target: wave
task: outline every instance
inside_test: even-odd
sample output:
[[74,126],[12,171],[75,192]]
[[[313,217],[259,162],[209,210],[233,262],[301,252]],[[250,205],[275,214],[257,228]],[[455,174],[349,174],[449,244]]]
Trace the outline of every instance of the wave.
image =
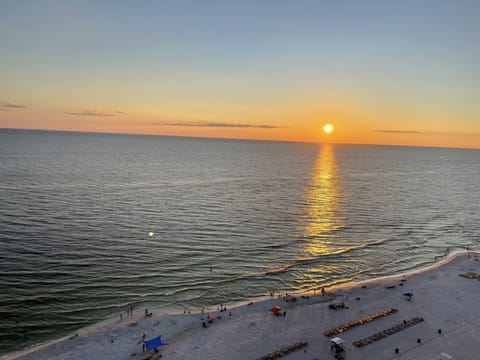
[[343,248],[327,253],[309,257],[297,258],[291,263],[284,264],[280,265],[270,268],[264,272],[265,275],[269,275],[282,273],[286,272],[295,267],[300,265],[304,265],[313,264],[319,261],[324,260],[329,260],[339,255],[347,254],[356,250],[362,249],[383,244],[388,240],[383,239],[361,244],[355,245]]

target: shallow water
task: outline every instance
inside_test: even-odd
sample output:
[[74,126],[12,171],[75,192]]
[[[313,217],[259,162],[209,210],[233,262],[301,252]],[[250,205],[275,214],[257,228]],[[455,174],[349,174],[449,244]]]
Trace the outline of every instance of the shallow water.
[[480,234],[480,151],[424,148],[309,144],[102,134],[0,130],[0,314],[0,354],[61,335],[126,310],[130,306],[141,308],[156,306],[194,309],[232,303],[278,291],[307,291],[348,281],[397,273],[432,263],[435,256],[467,246],[478,249]]

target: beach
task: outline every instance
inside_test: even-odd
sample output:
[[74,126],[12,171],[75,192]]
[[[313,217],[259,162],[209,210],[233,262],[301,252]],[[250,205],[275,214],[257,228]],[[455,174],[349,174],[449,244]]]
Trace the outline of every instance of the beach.
[[[480,296],[480,284],[478,279],[458,276],[465,273],[480,274],[479,254],[471,252],[451,255],[426,268],[405,274],[344,285],[314,294],[275,294],[263,300],[254,300],[240,306],[231,307],[227,304],[221,304],[227,310],[219,311],[220,306],[198,313],[166,314],[157,309],[147,310],[150,315],[145,317],[145,309],[135,309],[133,314],[119,316],[80,330],[66,337],[5,356],[0,359],[158,359],[259,359],[263,357],[293,359],[335,359],[335,350],[331,348],[331,338],[338,337],[343,341],[344,352],[338,354],[351,359],[474,359],[480,343],[480,315],[478,311],[478,300]],[[158,348],[158,352],[143,350],[143,341],[158,336],[167,344]],[[270,310],[275,306],[282,308],[276,315]],[[361,339],[365,345],[360,347],[356,346]],[[330,331],[330,337],[324,334]]]

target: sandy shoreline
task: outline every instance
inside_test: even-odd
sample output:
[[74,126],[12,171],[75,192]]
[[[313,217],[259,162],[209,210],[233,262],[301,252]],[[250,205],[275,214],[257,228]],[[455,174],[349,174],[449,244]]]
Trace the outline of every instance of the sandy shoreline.
[[[159,353],[152,353],[152,358],[173,359],[257,359],[294,344],[308,342],[308,345],[281,358],[288,359],[334,359],[334,353],[330,349],[330,337],[323,335],[326,331],[367,318],[374,314],[393,308],[397,311],[354,326],[338,334],[344,341],[347,359],[476,359],[475,350],[480,349],[480,313],[477,309],[480,296],[480,282],[476,279],[463,278],[457,275],[466,272],[480,273],[480,261],[474,260],[480,254],[471,252],[452,255],[428,267],[408,273],[340,285],[327,290],[327,295],[295,295],[296,301],[285,301],[283,295],[271,297],[262,301],[256,300],[252,304],[229,308],[225,311],[216,311],[187,314],[166,314],[154,309],[151,317],[145,318],[143,311],[135,311],[133,316],[107,320],[80,330],[75,334],[1,357],[0,359],[146,359],[150,355],[142,349],[143,333],[147,339],[160,335],[168,345],[161,347]],[[361,339],[382,337],[361,348],[353,344]],[[282,307],[281,316],[274,316],[270,310],[275,305]],[[329,308],[330,303],[345,305],[337,310]],[[215,316],[216,320],[209,324],[206,320],[207,315]],[[410,326],[410,320],[415,318],[423,320]],[[405,292],[413,293],[412,301],[408,301]],[[204,329],[203,322],[209,325]]]

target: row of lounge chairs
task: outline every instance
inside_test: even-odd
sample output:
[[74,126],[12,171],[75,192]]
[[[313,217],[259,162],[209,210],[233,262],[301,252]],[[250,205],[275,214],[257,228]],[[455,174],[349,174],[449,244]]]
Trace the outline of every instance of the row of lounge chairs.
[[331,337],[344,332],[350,329],[364,324],[383,317],[393,313],[397,312],[398,310],[394,308],[389,308],[387,310],[370,315],[354,321],[348,323],[335,328],[324,332],[324,335]]
[[406,321],[404,319],[403,323],[399,324],[387,329],[372,335],[368,337],[354,342],[353,344],[357,347],[362,347],[387,337],[419,323],[424,321],[424,319],[420,317],[416,317]]
[[459,274],[459,276],[471,279],[480,279],[480,275],[479,273],[471,272],[464,272],[466,273]]
[[282,357],[287,355],[288,354],[308,346],[309,345],[307,341],[303,341],[301,342],[295,343],[287,347],[285,347],[279,350],[267,355],[260,358],[257,360],[274,360]]

